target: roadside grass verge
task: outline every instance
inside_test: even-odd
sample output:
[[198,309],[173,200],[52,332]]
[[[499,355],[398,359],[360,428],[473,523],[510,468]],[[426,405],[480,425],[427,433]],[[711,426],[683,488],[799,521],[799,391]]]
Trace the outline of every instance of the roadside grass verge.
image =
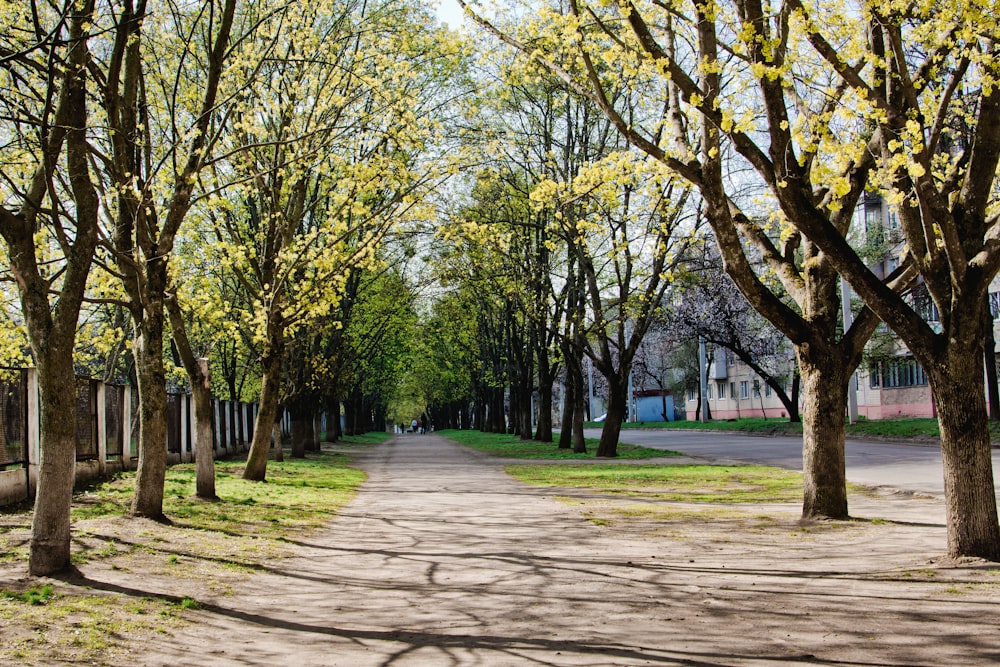
[[[785,435],[799,435],[803,432],[801,423],[794,423],[782,418],[743,418],[728,420],[715,420],[704,423],[692,420],[665,422],[629,422],[622,425],[622,429],[670,429],[689,430],[734,431],[762,434]],[[872,420],[861,418],[856,423],[846,425],[847,437],[904,438],[934,438],[940,436],[937,419],[928,418],[907,418]],[[1000,422],[989,422],[993,441],[1000,440]],[[589,422],[584,425],[588,428],[602,428],[601,422]]]
[[[587,452],[581,454],[575,453],[570,449],[558,449],[557,443],[544,443],[536,441],[522,441],[517,435],[488,433],[472,430],[441,430],[436,434],[473,449],[504,458],[571,460],[594,459],[599,440],[593,439],[586,439]],[[617,448],[618,458],[635,459],[680,456],[677,452],[642,447],[623,443],[619,443]]]
[[125,473],[74,495],[72,559],[75,565],[117,571],[112,577],[134,593],[123,595],[94,591],[75,583],[75,578],[24,579],[31,520],[31,511],[0,513],[0,621],[5,626],[4,640],[0,645],[0,664],[69,664],[108,665],[133,663],[129,653],[141,654],[141,638],[169,631],[185,622],[185,612],[200,608],[199,597],[229,594],[233,584],[291,551],[288,541],[301,539],[330,521],[353,496],[365,477],[345,451],[357,450],[387,439],[392,434],[382,433],[348,438],[302,459],[285,458],[283,462],[268,461],[266,483],[243,481],[244,460],[216,461],[217,502],[196,499],[194,464],[172,465],[167,471],[163,509],[170,523],[126,517],[134,488],[135,472]]
[[605,495],[675,502],[736,504],[745,503],[783,503],[802,502],[803,488],[801,473],[771,467],[747,465],[598,465],[581,466],[550,466],[513,465],[505,467],[506,472],[521,481],[535,486],[583,489]]
[[[667,422],[627,422],[622,425],[622,430],[635,429],[666,429],[689,430],[728,431],[781,435],[796,435],[802,433],[801,423],[793,423],[785,419],[763,418],[744,418],[731,420],[716,420],[705,423],[694,420],[686,420]],[[591,428],[602,428],[603,424],[599,422],[588,422],[584,427]]]

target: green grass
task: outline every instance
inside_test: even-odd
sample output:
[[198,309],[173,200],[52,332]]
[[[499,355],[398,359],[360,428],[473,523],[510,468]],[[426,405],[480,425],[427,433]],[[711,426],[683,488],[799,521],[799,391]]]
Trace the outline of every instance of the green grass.
[[587,489],[602,494],[632,497],[640,497],[677,502],[736,503],[770,503],[801,502],[803,491],[801,473],[763,466],[705,465],[634,465],[543,466],[515,465],[506,467],[507,472],[523,482],[537,486]]
[[22,592],[0,591],[0,597],[10,600],[17,600],[32,606],[43,605],[47,603],[53,596],[53,587],[50,583],[37,588],[31,588]]
[[[259,483],[242,480],[243,462],[218,462],[216,466],[216,489],[220,502],[207,502],[195,497],[195,469],[193,464],[176,465],[167,470],[164,491],[164,513],[173,521],[191,528],[257,535],[263,537],[281,537],[282,527],[295,523],[301,526],[323,523],[351,498],[354,490],[364,479],[363,473],[349,466],[350,458],[341,454],[322,454],[303,459],[289,459],[280,463],[272,461],[268,463],[267,482]],[[126,514],[134,491],[135,474],[129,471],[88,491],[72,510],[73,521]]]
[[[762,434],[787,435],[798,435],[802,433],[802,423],[790,423],[787,419],[769,418],[743,418],[730,420],[714,420],[704,423],[695,420],[667,422],[631,422],[623,424],[622,429],[675,429],[748,432]],[[847,437],[905,438],[924,437],[939,437],[938,420],[929,418],[908,418],[873,420],[861,418],[857,423],[847,425]],[[1000,438],[1000,423],[991,422],[990,426],[994,441]],[[601,428],[602,424],[598,422],[588,422],[586,428]]]
[[[288,542],[326,524],[353,496],[366,475],[351,465],[351,452],[392,437],[386,433],[347,438],[320,453],[308,452],[307,458],[268,462],[266,483],[243,481],[244,461],[216,461],[217,502],[196,499],[194,465],[176,465],[167,469],[163,510],[170,524],[125,519],[134,490],[135,472],[126,473],[76,495],[72,507],[74,564],[103,561],[114,571],[132,573],[140,583],[145,575],[169,577],[176,587],[171,594],[134,600],[121,596],[96,593],[69,584],[57,592],[50,585],[40,586],[29,581],[0,592],[0,621],[6,629],[0,648],[0,664],[134,664],[133,639],[167,631],[183,622],[184,611],[201,608],[200,591],[226,589],[234,578],[243,577],[289,551]],[[24,560],[30,522],[30,512],[0,531],[0,553],[14,552]]]
[[[705,423],[693,420],[666,422],[627,422],[622,425],[622,429],[672,429],[693,430],[736,431],[771,434],[802,434],[801,423],[792,423],[785,419],[745,418],[732,420],[716,420]],[[599,422],[590,422],[584,425],[588,428],[600,428],[604,425]]]
[[53,593],[43,606],[8,597],[0,598],[0,620],[5,626],[4,640],[0,645],[0,664],[89,664],[93,665],[132,664],[136,658],[129,655],[131,648],[125,639],[169,632],[181,622],[176,610],[178,606],[160,598],[148,597],[131,600],[112,596]]
[[[597,439],[587,439],[587,454],[578,454],[569,449],[558,449],[557,443],[544,443],[536,441],[523,441],[516,435],[485,433],[473,430],[444,430],[435,433],[462,445],[503,458],[568,460],[594,458],[598,443]],[[619,443],[617,449],[618,458],[628,459],[679,456],[677,452],[647,448],[623,443]]]
[[[364,474],[351,466],[351,458],[347,454],[331,452],[315,453],[310,452],[304,460],[286,456],[283,462],[268,461],[266,483],[250,482],[242,478],[244,461],[216,461],[216,491],[220,502],[207,502],[195,497],[196,473],[194,464],[173,465],[167,470],[164,491],[164,512],[174,523],[189,528],[283,539],[290,530],[307,530],[324,524],[353,497],[355,490],[364,480]],[[78,496],[71,514],[73,521],[126,514],[134,491],[135,472],[127,472]],[[368,434],[346,439],[337,447],[366,446],[388,438],[391,434]]]

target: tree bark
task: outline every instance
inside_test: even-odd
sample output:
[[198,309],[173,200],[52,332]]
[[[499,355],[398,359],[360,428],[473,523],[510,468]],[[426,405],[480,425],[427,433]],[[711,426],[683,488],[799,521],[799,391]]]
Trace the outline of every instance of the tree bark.
[[989,420],[994,421],[1000,421],[1000,387],[998,387],[996,348],[993,319],[988,298],[984,301],[983,312],[984,344],[985,378],[987,390],[989,413]]
[[211,378],[208,359],[202,358],[196,359],[186,332],[186,327],[180,307],[174,295],[169,295],[166,304],[176,349],[189,379],[194,407],[194,425],[196,472],[196,496],[208,500],[216,500],[213,430],[212,425]]
[[608,408],[597,451],[595,456],[602,457],[617,457],[617,446],[622,424],[626,418],[627,408],[627,385],[614,376],[610,377],[605,376],[608,382]]
[[166,518],[163,512],[163,499],[167,454],[167,420],[165,370],[163,360],[163,340],[164,322],[163,303],[154,291],[150,296],[156,303],[148,303],[142,320],[136,324],[137,336],[133,347],[138,381],[140,416],[137,473],[134,494],[130,511],[130,515],[162,521]]
[[570,449],[572,445],[574,417],[577,405],[576,396],[576,388],[572,377],[571,362],[567,361],[566,366],[566,381],[560,433],[558,444],[558,449]]
[[341,402],[337,399],[331,399],[329,410],[328,419],[332,419],[333,441],[335,442],[343,437],[343,430],[341,424]]
[[946,505],[948,554],[952,557],[972,556],[995,561],[1000,560],[1000,537],[992,462],[992,455],[983,385],[981,336],[977,342],[961,350],[955,344],[944,360],[927,368],[937,402],[941,441]]
[[192,399],[194,404],[195,422],[196,493],[197,497],[210,500],[217,499],[215,480],[214,447],[212,426],[211,379],[207,359],[198,359],[199,383],[192,377]]
[[[95,3],[89,1],[67,5],[69,40],[58,46],[44,42],[45,51],[67,48],[62,66],[54,68],[49,90],[38,91],[56,106],[44,110],[44,121],[52,124],[48,133],[41,132],[40,159],[17,214],[0,202],[0,233],[5,241],[12,274],[16,280],[22,310],[36,366],[40,405],[40,456],[30,542],[28,567],[30,575],[45,576],[70,568],[71,505],[75,471],[76,438],[76,387],[73,362],[73,351],[82,300],[97,241],[98,197],[89,172],[87,67],[90,59],[88,27],[92,21]],[[54,170],[65,147],[66,173],[73,199],[50,204],[50,209],[75,208],[75,229],[67,233],[73,240],[66,254],[60,295],[54,305],[50,301],[50,284],[38,265],[33,235],[45,224],[39,220],[47,191],[53,193]]]
[[38,382],[40,406],[40,430],[42,438],[29,554],[29,572],[36,576],[45,576],[70,567],[70,509],[74,484],[76,445],[76,386],[73,373],[72,347],[60,349],[56,346],[51,346],[47,361],[38,363]]
[[846,428],[845,412],[847,383],[850,373],[843,370],[835,355],[822,352],[817,353],[806,343],[796,348],[804,392],[803,429],[803,471],[804,493],[802,515],[805,519],[821,518],[848,519],[844,447]]
[[269,349],[262,358],[263,369],[259,411],[255,422],[254,435],[249,451],[243,478],[252,481],[265,481],[267,463],[271,444],[271,432],[277,416],[281,382],[281,365],[283,357],[283,346],[280,340],[271,340]]
[[289,408],[291,423],[291,454],[292,458],[305,458],[306,452],[311,445],[313,437],[313,422],[311,414],[301,406],[292,404]]
[[574,394],[574,406],[572,416],[572,444],[574,453],[583,454],[587,452],[586,443],[583,430],[585,413],[584,406],[587,395],[583,387],[583,381],[582,366],[577,362],[574,381],[576,387]]
[[275,462],[281,462],[284,460],[283,449],[283,441],[280,420],[276,420],[272,427],[272,438],[275,450]]
[[539,405],[538,420],[535,433],[535,440],[542,442],[553,442],[552,414],[553,404],[553,398],[552,394],[554,382],[554,378],[547,352],[547,348],[540,348],[538,356],[538,385]]

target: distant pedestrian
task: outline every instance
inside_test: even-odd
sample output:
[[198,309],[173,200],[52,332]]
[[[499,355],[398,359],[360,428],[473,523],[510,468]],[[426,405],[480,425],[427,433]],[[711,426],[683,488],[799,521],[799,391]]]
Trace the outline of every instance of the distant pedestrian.
[[418,423],[417,419],[413,419],[411,423],[411,427],[410,432],[417,433],[418,427]]
[[421,414],[421,428],[420,433],[423,434],[427,433],[428,421],[426,414]]

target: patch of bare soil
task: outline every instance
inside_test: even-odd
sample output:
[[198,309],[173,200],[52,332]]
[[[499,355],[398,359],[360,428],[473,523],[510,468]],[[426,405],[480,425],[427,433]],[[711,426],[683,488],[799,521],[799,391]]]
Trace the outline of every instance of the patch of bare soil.
[[[252,536],[206,536],[180,527],[117,519],[76,526],[80,540],[98,540],[109,552],[80,564],[78,576],[44,582],[23,578],[23,562],[0,566],[0,589],[19,592],[51,582],[58,597],[36,608],[18,600],[0,600],[4,628],[0,664],[189,665],[817,665],[983,665],[1000,663],[1000,571],[992,562],[944,560],[944,513],[941,500],[884,492],[851,497],[853,521],[800,523],[796,505],[707,505],[597,496],[576,490],[538,490],[504,476],[500,464],[431,435],[399,437],[361,456],[369,478],[358,496],[326,530],[288,545],[261,544]],[[79,639],[83,614],[51,614],[64,599],[92,600],[97,617],[117,630],[89,647]],[[27,535],[25,520],[9,517],[1,535],[9,549]],[[44,611],[27,619],[7,614],[6,607]]]

